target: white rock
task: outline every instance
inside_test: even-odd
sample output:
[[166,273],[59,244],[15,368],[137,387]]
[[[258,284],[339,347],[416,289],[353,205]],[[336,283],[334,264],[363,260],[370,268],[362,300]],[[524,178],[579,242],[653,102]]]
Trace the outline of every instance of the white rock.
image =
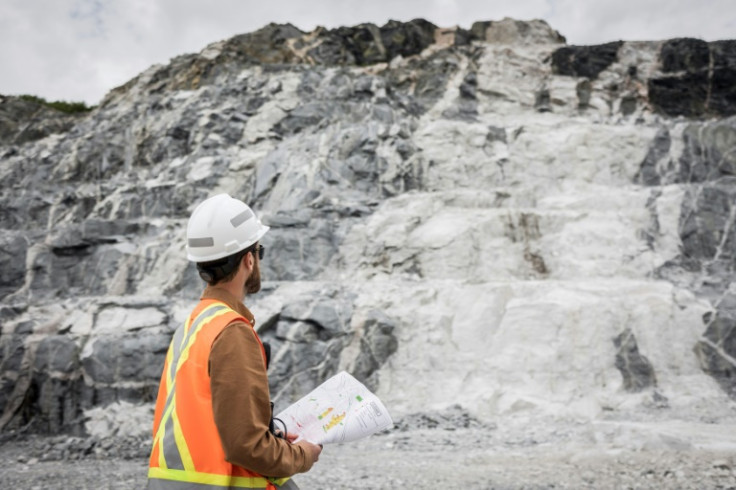
[[85,429],[89,435],[101,438],[116,436],[141,436],[148,435],[152,429],[153,411],[153,405],[149,404],[141,405],[135,405],[122,401],[84,411]]
[[166,314],[154,307],[135,308],[115,307],[108,307],[101,310],[97,316],[94,329],[96,334],[110,334],[127,332],[147,327],[158,326],[163,324],[166,318]]

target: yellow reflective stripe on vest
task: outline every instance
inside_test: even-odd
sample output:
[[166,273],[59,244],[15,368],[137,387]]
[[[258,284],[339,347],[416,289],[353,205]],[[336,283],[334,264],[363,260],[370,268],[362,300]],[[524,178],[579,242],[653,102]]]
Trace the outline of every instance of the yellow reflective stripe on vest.
[[167,390],[167,399],[155,438],[155,442],[159,447],[159,465],[161,469],[168,469],[173,465],[175,469],[193,471],[194,467],[190,453],[176,414],[175,389],[176,374],[189,357],[189,353],[199,331],[214,318],[232,311],[229,307],[221,303],[215,303],[203,309],[193,322],[188,321],[175,332],[167,358],[171,355],[167,371],[167,381],[171,380]]
[[[269,482],[266,478],[260,477],[242,477],[204,473],[192,471],[179,470],[156,468],[150,468],[148,474],[148,479],[157,479],[170,480],[183,483],[194,483],[208,485],[225,489],[230,488],[246,488],[257,489],[266,488]],[[288,478],[284,479],[278,479],[285,482]],[[183,486],[180,488],[187,488]]]

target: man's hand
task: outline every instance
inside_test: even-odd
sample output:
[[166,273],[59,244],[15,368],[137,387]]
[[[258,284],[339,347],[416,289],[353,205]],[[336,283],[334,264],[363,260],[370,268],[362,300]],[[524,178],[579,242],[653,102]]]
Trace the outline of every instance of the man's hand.
[[[313,463],[316,463],[318,460],[322,450],[322,446],[313,444],[305,440],[296,443],[300,446],[304,448],[308,456],[312,458]],[[287,436],[288,439],[288,433]]]

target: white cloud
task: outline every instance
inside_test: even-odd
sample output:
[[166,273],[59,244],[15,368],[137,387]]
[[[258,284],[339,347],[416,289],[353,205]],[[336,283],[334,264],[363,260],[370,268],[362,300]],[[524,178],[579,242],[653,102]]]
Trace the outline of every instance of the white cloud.
[[0,79],[0,94],[32,93],[51,99],[80,100],[96,104],[107,91],[127,81],[153,64],[166,63],[174,56],[199,51],[210,43],[255,30],[271,22],[293,24],[303,30],[310,30],[319,25],[331,28],[368,22],[381,25],[390,19],[405,21],[422,17],[440,26],[458,25],[468,28],[476,20],[497,20],[508,17],[524,20],[544,18],[572,44],[593,44],[616,40],[649,40],[688,36],[709,40],[729,38],[736,32],[736,11],[733,0],[544,0],[372,0],[333,0],[317,2],[298,0],[78,0],[4,0],[0,6],[0,62],[4,75]]
[[554,0],[554,10],[547,20],[568,39],[569,44],[592,44],[620,40],[659,40],[677,37],[696,37],[708,40],[734,38],[736,19],[736,3],[732,0],[598,0],[585,2],[578,0]]

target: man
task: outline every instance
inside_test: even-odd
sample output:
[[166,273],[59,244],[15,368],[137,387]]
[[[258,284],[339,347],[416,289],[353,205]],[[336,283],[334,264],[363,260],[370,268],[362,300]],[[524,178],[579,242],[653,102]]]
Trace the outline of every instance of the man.
[[187,258],[196,263],[200,275],[207,283],[200,302],[183,325],[175,332],[165,360],[154,416],[154,442],[149,464],[148,489],[298,488],[288,477],[310,469],[321,453],[321,447],[305,441],[293,443],[295,436],[274,432],[267,374],[267,352],[254,329],[254,317],[243,303],[246,295],[258,292],[261,286],[260,264],[265,249],[258,243],[268,230],[246,204],[223,193],[204,201],[194,210],[187,227]]

